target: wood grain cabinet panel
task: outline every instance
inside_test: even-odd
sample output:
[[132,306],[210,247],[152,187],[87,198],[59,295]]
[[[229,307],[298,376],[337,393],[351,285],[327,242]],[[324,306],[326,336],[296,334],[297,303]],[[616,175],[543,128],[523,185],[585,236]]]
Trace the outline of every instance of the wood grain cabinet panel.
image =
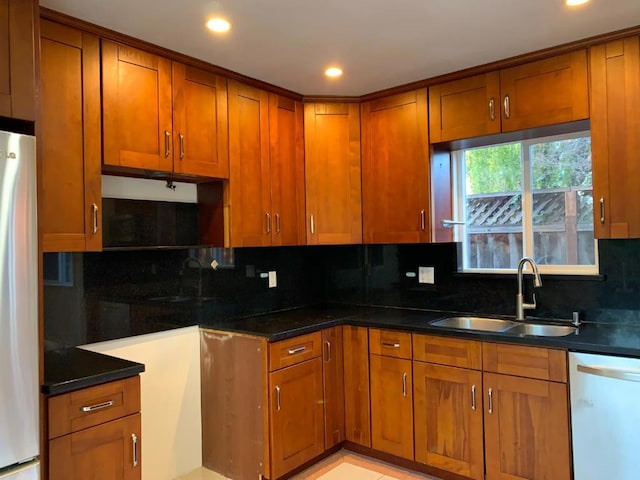
[[419,361],[471,369],[478,370],[482,370],[482,344],[478,341],[447,337],[413,334],[413,359]]
[[323,378],[325,421],[325,451],[345,441],[345,407],[343,345],[343,326],[337,326],[322,330],[323,360]]
[[360,127],[359,104],[304,104],[305,173],[307,238],[307,244],[356,244],[362,242],[362,219],[360,137]]
[[296,245],[305,244],[304,217],[304,174],[303,115],[301,103],[229,80],[230,180],[226,187],[229,206],[226,222],[230,231],[226,244],[233,247],[249,246]]
[[35,39],[34,32],[38,2],[34,0],[0,0],[0,116],[15,118],[23,120],[34,121],[36,109],[35,86]]
[[561,382],[567,383],[567,354],[564,350],[516,345],[491,343],[483,343],[483,371]]
[[427,99],[426,88],[365,103],[361,105],[362,143],[363,238],[365,243],[416,243],[430,241],[429,168],[427,125]]
[[567,385],[548,381],[484,373],[486,480],[570,480],[571,474],[569,424],[567,392]]
[[370,389],[369,360],[369,348],[367,327],[344,325],[343,330],[344,379],[345,399],[345,440],[371,448]]
[[586,50],[574,52],[500,71],[500,86],[502,97],[502,131],[507,132],[585,119],[589,117],[589,103]]
[[173,168],[172,137],[173,132],[172,123],[171,60],[127,46],[102,39],[102,91],[104,155],[103,162],[106,166],[125,167],[166,172],[171,172]]
[[141,480],[141,414],[132,415],[54,439],[49,443],[49,480]]
[[640,174],[638,155],[640,148],[640,55],[639,38],[635,36],[617,41],[595,46],[590,49],[591,132],[593,173],[594,223],[596,238],[640,238],[640,204],[632,199],[636,197]]
[[271,478],[278,478],[311,459],[323,453],[325,444],[324,421],[322,361],[320,357],[273,372],[269,374],[270,418]]
[[277,342],[269,343],[269,371],[273,371],[299,363],[321,356],[322,352],[322,332],[314,332],[306,335],[301,335]]
[[412,359],[412,334],[408,332],[402,332],[393,330],[369,328],[369,343],[370,353],[373,354],[408,359]]
[[400,457],[412,460],[414,459],[414,429],[412,375],[412,364],[411,360],[375,355],[370,355],[371,387],[371,426],[372,448]]
[[445,83],[429,87],[429,133],[431,142],[435,143],[499,133],[501,129],[500,116],[500,79],[498,71]]
[[173,169],[177,174],[195,175],[204,177],[229,178],[227,112],[227,87],[225,78],[199,69],[176,62],[172,62],[173,128]]
[[415,460],[439,469],[477,480],[484,480],[484,466],[482,390],[482,372],[420,362],[413,362],[414,383],[415,447]]
[[47,20],[41,20],[41,61],[40,65],[41,85],[40,103],[41,133],[39,140],[40,158],[39,164],[40,188],[40,199],[39,226],[42,233],[42,247],[44,252],[97,251],[102,250],[101,211],[101,126],[100,103],[100,58],[99,41],[97,37]]
[[589,101],[586,50],[579,50],[570,53],[497,71],[432,86],[429,90],[430,140],[434,143],[465,139],[504,132],[510,132],[587,119],[589,115]]

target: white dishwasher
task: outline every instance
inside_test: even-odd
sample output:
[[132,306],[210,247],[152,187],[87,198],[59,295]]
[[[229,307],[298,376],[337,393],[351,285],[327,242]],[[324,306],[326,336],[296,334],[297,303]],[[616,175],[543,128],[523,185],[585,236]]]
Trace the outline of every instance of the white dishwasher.
[[574,473],[574,480],[638,480],[640,476],[639,466],[640,446],[640,359],[570,352],[569,356],[571,413]]

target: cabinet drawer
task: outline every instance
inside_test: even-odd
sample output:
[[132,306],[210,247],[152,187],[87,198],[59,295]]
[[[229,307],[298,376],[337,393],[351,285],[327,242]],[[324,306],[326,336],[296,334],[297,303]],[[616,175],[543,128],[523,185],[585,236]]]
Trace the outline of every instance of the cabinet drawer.
[[128,378],[48,398],[48,416],[49,438],[50,439],[81,430],[138,412],[140,408],[140,387],[139,376]]
[[563,350],[491,343],[483,343],[483,370],[489,372],[567,383],[567,352]]
[[381,355],[399,358],[412,359],[411,333],[389,330],[369,329],[369,346],[371,354]]
[[315,332],[310,334],[304,335],[281,341],[269,344],[269,371],[277,370],[289,366],[320,356],[322,351],[321,346],[321,332]]
[[413,334],[413,356],[414,360],[438,364],[477,370],[482,370],[482,350],[481,343],[477,341],[443,337]]

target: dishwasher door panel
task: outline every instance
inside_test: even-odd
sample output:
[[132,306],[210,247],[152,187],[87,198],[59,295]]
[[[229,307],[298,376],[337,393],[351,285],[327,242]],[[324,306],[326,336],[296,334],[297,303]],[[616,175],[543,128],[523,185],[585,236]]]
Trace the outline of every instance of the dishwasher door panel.
[[570,352],[569,356],[574,480],[600,480],[604,479],[627,480],[638,480],[638,457],[640,450],[640,410],[638,403],[640,396],[640,359]]

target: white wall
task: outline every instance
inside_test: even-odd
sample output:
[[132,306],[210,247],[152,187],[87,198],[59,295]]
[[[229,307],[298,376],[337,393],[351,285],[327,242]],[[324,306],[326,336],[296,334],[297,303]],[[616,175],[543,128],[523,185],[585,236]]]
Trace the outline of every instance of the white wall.
[[200,374],[200,341],[199,328],[194,326],[180,329],[87,345],[82,348],[145,364],[145,371],[141,376],[142,444],[142,480],[170,480],[185,474],[202,465]]

